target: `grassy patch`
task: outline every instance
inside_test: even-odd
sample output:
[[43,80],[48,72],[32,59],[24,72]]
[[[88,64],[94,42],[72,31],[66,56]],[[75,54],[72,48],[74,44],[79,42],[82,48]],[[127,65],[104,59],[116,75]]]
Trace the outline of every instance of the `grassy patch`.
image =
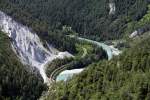
[[78,43],[77,42],[76,47],[78,53],[75,55],[76,59],[80,59],[84,53],[84,47],[87,51],[87,54],[91,54],[93,50],[93,48],[91,44],[87,43]]

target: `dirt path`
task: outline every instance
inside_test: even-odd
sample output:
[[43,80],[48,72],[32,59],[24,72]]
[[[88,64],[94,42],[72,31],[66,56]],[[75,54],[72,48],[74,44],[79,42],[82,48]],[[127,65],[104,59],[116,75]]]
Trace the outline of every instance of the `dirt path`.
[[87,55],[87,49],[83,47],[83,55],[80,57],[83,58]]

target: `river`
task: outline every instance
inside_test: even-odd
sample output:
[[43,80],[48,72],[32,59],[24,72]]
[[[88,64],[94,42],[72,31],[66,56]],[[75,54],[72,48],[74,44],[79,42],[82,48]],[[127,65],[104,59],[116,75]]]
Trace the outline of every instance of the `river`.
[[[120,54],[122,52],[120,51],[116,48],[115,49],[112,45],[110,46],[105,44],[101,42],[99,42],[92,40],[84,38],[78,37],[77,38],[78,40],[85,41],[93,44],[103,48],[107,53],[108,57],[108,60],[111,60],[114,55],[115,55],[115,56]],[[57,76],[56,81],[66,81],[66,80],[71,78],[74,74],[77,74],[83,71],[85,69],[83,68],[84,69],[80,69],[66,70],[63,71]],[[69,36],[73,38],[75,36]]]

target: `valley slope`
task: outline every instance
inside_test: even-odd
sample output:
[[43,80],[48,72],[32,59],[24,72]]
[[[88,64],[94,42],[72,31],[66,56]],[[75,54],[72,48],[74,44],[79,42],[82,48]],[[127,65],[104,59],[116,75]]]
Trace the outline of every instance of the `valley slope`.
[[[46,90],[47,86],[43,84],[42,78],[37,70],[38,69],[32,69],[27,66],[24,66],[20,61],[17,56],[12,49],[12,46],[10,42],[11,41],[5,33],[0,32],[0,99],[3,100],[9,99],[11,100],[20,99],[24,100],[28,99],[33,100],[37,99],[41,95],[42,91]],[[34,72],[35,74],[32,73]]]
[[[0,99],[7,99],[36,100],[41,96],[43,91],[48,91],[44,96],[46,100],[113,100],[127,100],[138,99],[143,100],[145,99],[150,100],[150,71],[150,45],[150,39],[149,35],[145,35],[142,37],[138,37],[145,33],[150,34],[150,0],[0,0],[0,10],[10,16],[13,19],[8,18],[6,19],[2,17],[1,18],[0,26],[5,26],[6,30],[4,31],[3,27],[0,27],[0,30],[6,33],[0,32]],[[46,72],[48,76],[56,69],[64,65],[66,69],[85,68],[85,70],[80,74],[65,82],[60,82],[51,84],[49,90],[47,90],[47,86],[43,83],[38,71],[36,68],[39,68],[38,64],[35,65],[32,61],[45,63],[45,59],[55,55],[57,49],[60,51],[67,51],[72,54],[78,56],[73,59],[62,59],[64,60],[57,59],[53,62],[48,64]],[[113,59],[108,62],[106,53],[103,49],[91,44],[87,46],[86,42],[80,41],[76,38],[67,37],[69,35],[73,35],[82,39],[87,38],[86,40],[98,42],[104,42],[113,46],[113,40],[117,44],[114,46],[121,48],[124,52],[117,57],[107,56]],[[80,49],[85,46],[89,49],[88,53],[82,59]],[[35,68],[23,65],[19,59],[22,55],[26,63],[35,67]],[[20,48],[15,52],[16,48],[11,48],[17,45]],[[11,33],[20,37],[17,40]],[[19,27],[15,21],[21,23]],[[51,48],[48,52],[49,47],[54,47],[55,49]],[[9,33],[10,38],[5,35]],[[6,23],[3,24],[4,19]],[[27,47],[28,42],[30,42]]]
[[120,56],[116,57],[109,61],[100,61],[96,63],[89,65],[87,69],[72,79],[68,81],[63,83],[61,82],[58,83],[53,85],[53,86],[50,90],[49,94],[45,100],[53,100],[54,98],[57,100],[109,100],[149,100],[150,98],[149,92],[150,82],[150,45],[149,47],[150,41],[150,37],[148,34],[147,37],[143,39],[140,39],[139,43],[134,44],[134,46],[129,49],[126,49]]

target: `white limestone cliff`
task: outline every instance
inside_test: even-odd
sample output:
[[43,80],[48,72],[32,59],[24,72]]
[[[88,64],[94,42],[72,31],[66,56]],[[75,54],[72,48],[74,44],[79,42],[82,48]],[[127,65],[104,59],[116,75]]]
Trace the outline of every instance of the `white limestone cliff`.
[[66,52],[59,52],[56,54],[53,48],[54,47],[49,46],[49,50],[45,48],[36,33],[31,32],[31,30],[27,27],[15,21],[10,17],[4,13],[0,11],[0,25],[1,31],[5,32],[11,39],[12,41],[12,45],[13,49],[17,54],[23,64],[27,64],[33,67],[36,67],[39,71],[41,75],[42,76],[45,83],[48,82],[48,79],[45,72],[45,68],[44,68],[47,63],[52,61],[53,60],[57,58],[61,58],[61,59],[65,57],[72,57],[72,55],[70,53]]

